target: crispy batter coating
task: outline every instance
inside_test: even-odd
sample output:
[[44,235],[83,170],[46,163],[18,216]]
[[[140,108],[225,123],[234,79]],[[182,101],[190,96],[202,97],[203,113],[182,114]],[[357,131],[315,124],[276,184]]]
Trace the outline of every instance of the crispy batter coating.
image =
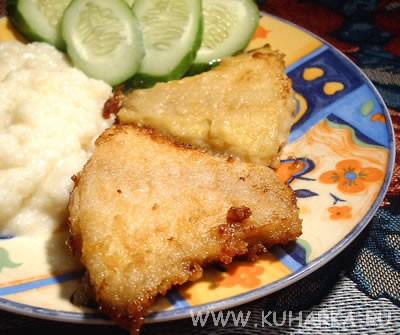
[[158,294],[163,294],[172,287],[201,277],[203,264],[218,261],[229,264],[234,256],[246,254],[252,245],[261,251],[260,242],[268,246],[293,240],[301,234],[301,224],[294,194],[290,188],[279,181],[274,172],[268,167],[212,156],[204,152],[179,145],[149,129],[118,125],[108,130],[97,140],[94,154],[78,177],[69,203],[70,217],[71,245],[81,257],[82,262],[87,268],[100,308],[120,324],[134,330],[140,327],[146,309]]
[[118,117],[121,123],[133,123],[137,125],[151,127],[173,136],[186,143],[215,152],[231,154],[244,160],[259,164],[275,165],[280,150],[286,142],[294,119],[295,109],[295,101],[291,83],[285,72],[285,67],[282,54],[271,50],[268,46],[251,52],[223,59],[220,65],[209,71],[196,76],[166,83],[160,83],[150,89],[135,90],[126,97]]

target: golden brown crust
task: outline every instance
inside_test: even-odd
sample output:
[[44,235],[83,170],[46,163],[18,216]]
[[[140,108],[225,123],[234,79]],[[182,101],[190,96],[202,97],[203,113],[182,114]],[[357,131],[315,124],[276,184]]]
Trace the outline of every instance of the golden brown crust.
[[143,134],[152,138],[156,142],[162,144],[172,145],[178,149],[189,150],[203,154],[206,154],[206,151],[199,148],[196,148],[189,144],[183,143],[171,136],[167,134],[161,132],[153,128],[149,127],[139,127],[132,125],[117,124],[112,127],[108,129],[109,130],[101,135],[96,141],[96,145],[100,145],[110,140],[113,136],[117,135],[121,132],[125,132],[128,130],[133,128],[137,131]]
[[130,124],[159,129],[162,133],[171,135],[182,141],[215,153],[235,156],[247,162],[272,166],[276,164],[279,151],[287,140],[296,109],[296,105],[291,82],[285,73],[285,66],[282,54],[271,50],[268,46],[238,56],[224,58],[219,66],[203,74],[165,83],[159,83],[149,89],[135,89],[127,95],[118,116],[119,123]]
[[117,88],[114,92],[112,96],[105,102],[103,109],[103,116],[105,119],[109,119],[112,115],[117,115],[122,106],[124,98],[123,89],[121,88]]
[[273,172],[267,167],[255,166],[236,160],[229,162],[223,157],[213,157],[203,151],[184,146],[153,130],[125,125],[116,125],[104,133],[96,142],[96,150],[82,171],[71,195],[69,206],[70,216],[71,248],[81,256],[82,263],[86,266],[101,310],[122,326],[135,330],[140,328],[145,312],[158,294],[165,294],[170,288],[201,277],[204,265],[214,262],[230,263],[235,256],[247,254],[251,250],[254,255],[262,251],[261,244],[270,245],[287,242],[296,238],[302,232],[293,192],[279,181]]
[[240,223],[249,218],[252,214],[251,209],[245,206],[240,206],[242,207],[232,207],[228,210],[227,217],[227,219],[226,217],[228,223],[232,223],[235,222]]

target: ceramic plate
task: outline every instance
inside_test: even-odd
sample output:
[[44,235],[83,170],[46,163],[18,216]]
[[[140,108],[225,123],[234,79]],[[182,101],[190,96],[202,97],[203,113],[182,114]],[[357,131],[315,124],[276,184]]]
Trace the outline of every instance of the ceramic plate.
[[[290,184],[297,196],[303,224],[303,234],[297,242],[285,247],[276,247],[254,263],[237,261],[232,264],[209,268],[201,280],[178,288],[158,299],[146,321],[157,322],[188,317],[191,312],[224,309],[245,303],[284,288],[314,271],[329,261],[348,245],[364,229],[382,201],[390,180],[394,161],[394,143],[392,126],[388,112],[381,98],[370,82],[351,61],[331,46],[297,26],[268,15],[263,15],[249,48],[256,48],[268,43],[286,55],[287,73],[293,82],[298,104],[297,119],[290,136],[290,141],[284,150],[282,165],[277,172],[282,180]],[[110,323],[93,310],[78,308],[69,302],[83,272],[80,266],[70,255],[65,245],[66,233],[58,230],[52,237],[17,237],[3,236],[0,242],[0,307],[6,310],[35,317],[79,323]],[[16,38],[15,33],[11,32],[7,21],[3,19],[0,23],[0,40]]]

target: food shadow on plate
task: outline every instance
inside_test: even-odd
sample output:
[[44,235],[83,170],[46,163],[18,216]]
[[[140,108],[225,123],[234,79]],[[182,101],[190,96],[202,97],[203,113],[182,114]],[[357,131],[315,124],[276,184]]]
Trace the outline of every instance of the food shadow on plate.
[[78,256],[73,254],[68,242],[69,236],[68,230],[66,225],[61,225],[58,229],[53,232],[46,242],[46,252],[47,262],[52,278],[57,285],[57,295],[56,299],[59,300],[60,306],[65,306],[67,310],[75,312],[82,312],[83,319],[88,311],[93,313],[96,306],[93,296],[87,282],[86,273],[84,268],[80,262]]
[[[242,328],[242,332],[245,330],[254,331],[253,325],[260,322],[262,316],[271,311],[271,318],[275,318],[280,321],[278,326],[273,325],[274,320],[267,319],[272,326],[267,325],[263,328],[263,332],[267,334],[275,334],[283,330],[287,324],[284,320],[284,315],[290,311],[295,315],[301,311],[306,314],[313,310],[313,306],[317,306],[331,295],[334,294],[335,287],[345,271],[351,267],[359,250],[360,246],[366,238],[366,234],[362,234],[354,243],[330,262],[321,268],[305,278],[287,287],[272,294],[249,303],[226,310],[226,313],[232,313],[236,315],[243,312],[245,317],[249,311],[251,312],[246,326]],[[178,333],[183,335],[188,334],[213,334],[221,331],[221,327],[214,325],[212,321],[206,322],[204,326],[195,328],[191,318],[169,322],[145,325],[142,331],[142,335],[159,334],[174,334]],[[228,318],[227,322],[223,329],[228,333],[231,329],[234,333],[238,329],[232,318]],[[213,320],[210,316],[209,320]]]

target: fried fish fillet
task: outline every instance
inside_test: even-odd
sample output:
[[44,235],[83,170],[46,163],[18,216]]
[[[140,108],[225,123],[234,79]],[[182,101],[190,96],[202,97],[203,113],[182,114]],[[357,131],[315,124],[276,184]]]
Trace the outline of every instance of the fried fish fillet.
[[150,89],[135,90],[127,96],[118,117],[121,123],[133,123],[139,126],[146,126],[160,130],[164,133],[174,136],[184,143],[188,143],[217,152],[228,153],[250,162],[272,165],[276,162],[280,150],[287,140],[295,116],[295,101],[291,83],[285,73],[285,67],[282,54],[265,47],[251,52],[223,59],[220,65],[210,71],[199,75],[165,83],[160,83]]
[[71,195],[69,207],[70,219],[71,245],[81,256],[82,263],[86,266],[100,308],[122,325],[136,329],[141,322],[146,309],[158,294],[163,294],[172,287],[200,277],[203,265],[217,261],[229,264],[234,256],[249,253],[249,248],[263,244],[268,246],[293,240],[301,234],[301,226],[295,197],[291,189],[279,181],[274,172],[268,167],[215,156],[177,144],[149,129],[117,125],[108,130],[97,140],[94,154],[76,179],[76,185]]

